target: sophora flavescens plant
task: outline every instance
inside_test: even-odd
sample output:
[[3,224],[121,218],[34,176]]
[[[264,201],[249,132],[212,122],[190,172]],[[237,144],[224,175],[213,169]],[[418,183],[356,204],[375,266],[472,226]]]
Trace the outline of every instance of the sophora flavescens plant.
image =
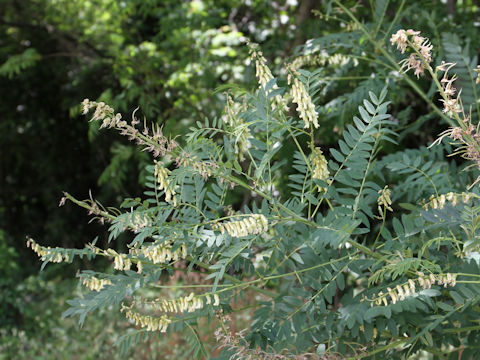
[[[473,351],[479,345],[478,304],[480,297],[480,266],[478,260],[479,196],[475,189],[460,189],[455,170],[443,157],[443,153],[425,148],[380,157],[383,146],[396,143],[395,124],[389,114],[386,88],[378,92],[367,91],[335,147],[327,148],[318,134],[322,127],[321,111],[313,99],[318,88],[310,80],[310,73],[289,65],[285,83],[274,78],[261,52],[252,45],[251,54],[259,86],[255,91],[226,93],[226,110],[220,118],[200,120],[184,137],[166,137],[158,126],[140,126],[134,114],[129,122],[104,103],[84,100],[84,113],[93,113],[92,121],[120,132],[152,155],[143,199],[126,199],[119,209],[103,206],[93,198],[78,200],[66,192],[60,204],[70,201],[86,209],[92,217],[108,227],[110,244],[114,244],[120,233],[131,232],[131,241],[124,247],[103,248],[92,242],[83,249],[46,248],[29,238],[27,244],[46,262],[71,262],[74,257],[105,257],[111,260],[114,272],[82,271],[78,275],[86,293],[70,302],[64,316],[78,315],[81,322],[96,309],[113,305],[122,312],[135,330],[126,333],[119,342],[123,350],[143,336],[179,332],[185,334],[193,357],[208,358],[211,350],[199,334],[199,326],[205,319],[218,325],[215,337],[223,358],[405,358],[422,350],[435,355]],[[431,69],[432,45],[416,31],[397,31],[390,40],[403,52],[412,51],[400,65],[403,70],[413,69],[419,77],[427,71],[437,79],[440,70],[447,74],[452,65],[443,64],[436,70]],[[467,159],[477,161],[477,138],[469,120],[458,116],[459,99],[453,97],[452,80],[437,80],[446,113],[460,124],[443,134],[463,143],[458,151]],[[230,320],[242,313],[252,317],[244,329],[235,329]]]

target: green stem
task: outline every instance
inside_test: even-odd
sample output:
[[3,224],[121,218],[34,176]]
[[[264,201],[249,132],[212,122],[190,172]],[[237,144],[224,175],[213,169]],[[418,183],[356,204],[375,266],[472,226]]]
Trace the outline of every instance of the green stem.
[[451,328],[443,329],[442,332],[445,333],[458,333],[472,331],[480,330],[480,325],[476,325],[478,326],[463,327],[459,328]]
[[361,354],[353,357],[346,358],[346,360],[354,360],[361,359],[367,357],[369,357],[376,354],[398,347],[407,342],[406,340],[399,340],[397,341],[381,347],[378,347],[374,350],[370,352],[365,354]]

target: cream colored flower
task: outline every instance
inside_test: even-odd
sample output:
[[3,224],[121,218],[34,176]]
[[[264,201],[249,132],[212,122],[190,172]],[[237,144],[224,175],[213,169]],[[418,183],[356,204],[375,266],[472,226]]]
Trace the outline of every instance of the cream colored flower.
[[92,276],[90,277],[84,277],[82,280],[82,284],[88,288],[93,291],[99,291],[108,285],[111,285],[112,283],[110,280],[106,279],[100,279],[96,277]]
[[[261,51],[256,51],[253,45],[249,47],[252,60],[254,60],[256,69],[256,76],[258,80],[260,87],[265,88],[270,81],[274,79],[270,69],[267,65],[267,62]],[[277,108],[282,110],[287,111],[288,109],[284,100],[280,95],[276,95],[273,103],[272,104],[272,110]],[[271,92],[271,91],[279,88],[275,83],[267,93]]]
[[221,223],[215,223],[212,225],[212,229],[219,230],[222,234],[227,233],[233,237],[242,237],[254,234],[260,234],[268,231],[268,221],[263,214],[252,214],[243,218],[242,220],[232,221]]
[[431,52],[433,47],[427,39],[419,35],[420,31],[415,31],[411,29],[404,31],[406,30],[401,29],[391,36],[390,41],[392,45],[397,45],[397,49],[399,49],[403,55],[409,45],[417,53],[412,53],[408,58],[401,61],[401,69],[405,71],[412,69],[414,70],[414,75],[418,77],[423,74],[426,67],[432,60]]
[[291,89],[292,101],[297,104],[297,110],[300,116],[304,121],[305,125],[304,128],[308,128],[312,123],[315,128],[319,128],[318,119],[318,114],[315,109],[315,107],[310,96],[306,90],[303,84],[296,78],[295,78]]
[[171,182],[168,177],[170,171],[166,168],[159,162],[155,160],[155,167],[154,174],[156,177],[159,185],[158,190],[165,190],[165,202],[173,204],[171,205],[176,206],[177,202],[176,197],[176,193]]
[[377,200],[378,206],[378,210],[381,217],[382,219],[385,211],[388,210],[392,212],[393,212],[393,209],[391,208],[392,202],[390,197],[391,193],[391,192],[388,188],[388,186],[385,186],[384,188],[378,191],[379,196]]
[[[328,168],[327,161],[320,148],[315,148],[311,155],[311,159],[313,164],[313,172],[312,179],[318,179],[323,181],[328,182],[328,178],[330,174]],[[316,185],[319,192],[324,192],[328,189]]]

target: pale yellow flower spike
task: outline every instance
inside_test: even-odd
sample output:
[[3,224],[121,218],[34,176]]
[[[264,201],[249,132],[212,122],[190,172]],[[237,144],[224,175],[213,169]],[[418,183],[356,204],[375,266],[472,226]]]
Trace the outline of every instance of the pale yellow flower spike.
[[165,202],[173,204],[171,205],[176,206],[177,202],[176,197],[176,193],[173,188],[168,178],[168,174],[171,172],[167,168],[163,167],[160,162],[155,161],[155,167],[154,174],[157,178],[159,185],[158,190],[165,190]]
[[383,305],[387,306],[388,304],[387,296],[389,296],[392,304],[405,300],[408,296],[417,296],[416,286],[416,282],[419,284],[420,290],[430,289],[432,285],[439,285],[454,287],[456,284],[456,275],[451,273],[441,274],[430,274],[427,276],[422,272],[418,272],[418,278],[414,279],[408,279],[408,281],[403,284],[398,284],[393,289],[387,286],[387,293],[379,292],[378,295],[372,294],[371,305],[372,307],[375,303],[378,306]]
[[401,29],[391,36],[390,41],[392,45],[397,45],[397,49],[401,51],[402,55],[406,50],[409,45],[420,54],[420,58],[417,53],[413,53],[407,58],[401,61],[401,69],[407,71],[413,68],[414,72],[414,75],[418,77],[424,74],[424,71],[428,65],[432,60],[431,52],[433,48],[428,39],[421,36],[419,31]]
[[125,313],[126,318],[133,321],[135,325],[140,326],[148,331],[159,331],[163,333],[166,332],[167,328],[171,321],[166,315],[159,317],[154,317],[146,315],[141,314],[133,311],[128,307],[122,305],[121,311]]
[[297,110],[300,116],[304,121],[305,125],[304,128],[308,128],[310,126],[311,122],[315,128],[319,128],[318,119],[318,114],[315,109],[315,107],[310,97],[303,84],[295,78],[291,89],[292,101],[297,104]]
[[59,248],[44,247],[35,242],[32,238],[27,238],[26,246],[31,248],[41,259],[42,261],[46,261],[47,257],[49,262],[57,263],[70,261],[69,254],[63,254],[63,255],[59,252],[53,257],[50,256]]
[[155,264],[163,263],[167,263],[171,261],[176,261],[180,259],[184,259],[188,256],[185,244],[181,244],[179,248],[173,251],[171,250],[174,243],[170,242],[166,242],[159,245],[155,245],[143,246],[136,250],[137,255],[142,255],[151,261]]
[[240,220],[236,221],[232,221],[221,223],[216,223],[212,225],[212,229],[220,231],[222,234],[227,233],[233,237],[244,237],[250,235],[255,235],[263,233],[268,231],[268,221],[266,217],[262,214],[252,214]]
[[[256,51],[252,45],[250,48],[251,59],[255,61],[256,74],[260,87],[265,88],[268,82],[274,79],[274,78],[267,64],[267,62],[261,51]],[[276,95],[273,103],[272,104],[272,109],[274,110],[278,108],[285,111],[288,111],[288,107],[283,99],[280,95]],[[271,92],[271,91],[279,88],[275,83],[267,93]]]
[[93,291],[99,291],[108,285],[111,285],[112,283],[110,280],[106,279],[100,279],[93,276],[91,277],[86,277],[82,279],[82,284],[88,288]]
[[391,192],[388,188],[388,186],[385,186],[384,188],[378,191],[379,196],[377,200],[378,206],[378,210],[381,218],[383,219],[384,217],[384,211],[387,210],[393,212],[393,209],[391,208],[392,202],[390,196]]
[[[327,165],[327,161],[320,148],[315,148],[311,156],[313,165],[313,172],[312,179],[318,179],[323,181],[328,182],[328,178],[330,174]],[[319,186],[317,186],[319,192],[326,192],[327,189]]]

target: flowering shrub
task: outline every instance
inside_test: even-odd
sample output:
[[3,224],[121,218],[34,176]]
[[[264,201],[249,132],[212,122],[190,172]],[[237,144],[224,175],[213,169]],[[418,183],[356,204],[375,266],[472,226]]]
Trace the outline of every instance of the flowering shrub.
[[[65,192],[62,205],[68,200],[88,210],[93,218],[109,226],[109,242],[113,241],[123,232],[132,232],[132,240],[122,252],[90,243],[83,249],[44,248],[31,239],[26,243],[46,262],[70,262],[74,256],[106,257],[112,260],[115,273],[80,272],[80,282],[91,291],[72,301],[64,316],[79,315],[81,323],[93,310],[115,304],[137,330],[125,334],[120,344],[125,347],[141,333],[185,332],[194,357],[208,356],[196,329],[199,318],[216,319],[219,325],[215,335],[225,358],[316,358],[335,359],[372,357],[405,358],[422,350],[437,355],[461,351],[468,356],[479,346],[478,304],[480,300],[479,213],[476,168],[480,163],[480,144],[472,114],[456,93],[452,62],[433,66],[432,44],[417,31],[399,29],[389,41],[408,57],[397,60],[383,48],[401,75],[410,70],[418,77],[429,75],[441,96],[443,118],[452,125],[432,145],[442,146],[447,136],[458,145],[457,152],[470,162],[464,169],[465,181],[458,180],[457,168],[440,168],[433,165],[445,159],[424,160],[436,155],[434,149],[407,150],[382,156],[382,148],[397,144],[397,125],[390,114],[387,87],[377,93],[369,91],[334,148],[321,147],[318,135],[323,123],[314,103],[316,75],[292,65],[287,68],[287,82],[276,81],[261,52],[252,45],[251,54],[260,88],[253,93],[229,93],[223,118],[198,122],[184,138],[167,138],[159,127],[140,126],[135,114],[128,123],[107,104],[84,100],[84,114],[94,110],[92,121],[101,121],[101,127],[114,128],[153,155],[144,199],[126,199],[119,209],[101,206],[93,197],[82,201]],[[184,272],[201,276],[175,284],[183,296],[171,297],[160,289],[169,289],[168,279]],[[240,312],[252,313],[251,326],[239,332],[230,327],[231,317]],[[370,32],[338,1],[343,12],[354,19],[354,31]],[[243,198],[241,206],[231,200],[233,192]],[[242,298],[247,294],[256,294],[245,307]],[[288,143],[295,147],[294,152],[284,151]],[[287,173],[285,164],[292,164],[293,172]]]

